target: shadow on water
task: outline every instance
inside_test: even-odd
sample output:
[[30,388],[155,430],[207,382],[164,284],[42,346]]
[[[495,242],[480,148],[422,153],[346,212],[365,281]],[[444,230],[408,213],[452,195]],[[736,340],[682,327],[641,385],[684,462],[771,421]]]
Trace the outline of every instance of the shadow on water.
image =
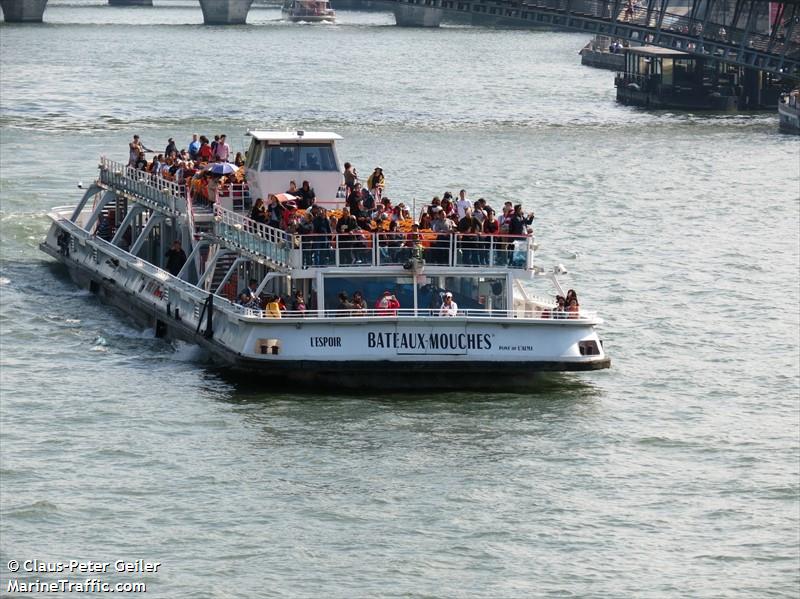
[[516,392],[442,391],[427,391],[395,393],[375,391],[367,392],[303,392],[275,388],[267,384],[241,377],[232,378],[228,375],[221,376],[229,385],[227,394],[217,396],[220,401],[263,418],[274,416],[290,416],[302,420],[352,419],[356,420],[367,419],[380,414],[390,414],[403,417],[441,415],[473,417],[490,415],[518,419],[559,418],[593,411],[603,393],[601,389],[573,374],[547,373],[540,377],[535,387]]

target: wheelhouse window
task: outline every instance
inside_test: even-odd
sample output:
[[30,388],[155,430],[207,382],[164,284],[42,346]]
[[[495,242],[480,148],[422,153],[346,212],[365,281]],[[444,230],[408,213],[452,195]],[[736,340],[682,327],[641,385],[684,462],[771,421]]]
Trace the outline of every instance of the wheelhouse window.
[[300,170],[338,171],[331,144],[301,144],[299,149],[300,155]]
[[247,168],[252,168],[257,169],[261,159],[262,145],[260,141],[254,139],[251,143],[250,147],[247,153],[247,160],[246,164]]
[[261,171],[299,171],[298,150],[297,144],[292,144],[270,145],[268,144],[265,149]]
[[299,170],[318,171],[338,171],[332,144],[286,144],[272,145],[268,143],[265,150],[261,166],[261,171],[295,171]]

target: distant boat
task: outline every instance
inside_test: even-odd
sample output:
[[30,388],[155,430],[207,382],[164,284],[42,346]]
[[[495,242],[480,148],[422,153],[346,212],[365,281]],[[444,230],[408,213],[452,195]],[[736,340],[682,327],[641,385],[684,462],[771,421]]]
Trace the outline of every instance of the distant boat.
[[292,22],[334,22],[336,19],[335,11],[328,0],[286,0],[282,8],[282,13],[286,19]]

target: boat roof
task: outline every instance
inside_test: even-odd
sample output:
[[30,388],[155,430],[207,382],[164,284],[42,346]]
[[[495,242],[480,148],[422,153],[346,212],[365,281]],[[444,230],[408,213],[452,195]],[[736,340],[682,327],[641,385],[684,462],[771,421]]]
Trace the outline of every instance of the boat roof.
[[673,57],[677,57],[692,56],[685,52],[673,49],[654,46],[646,46],[644,47],[632,47],[628,48],[628,52],[633,54],[650,56]]
[[342,140],[341,136],[331,132],[323,132],[305,131],[299,130],[290,132],[286,131],[248,130],[247,134],[260,141],[308,141],[312,142]]

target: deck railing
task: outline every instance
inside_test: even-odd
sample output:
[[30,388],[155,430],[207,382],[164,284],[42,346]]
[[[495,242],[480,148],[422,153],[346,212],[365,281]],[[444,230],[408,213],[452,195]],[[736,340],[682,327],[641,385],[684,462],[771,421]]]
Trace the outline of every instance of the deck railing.
[[185,215],[187,211],[185,186],[177,183],[128,166],[122,163],[111,160],[105,157],[100,158],[100,181],[109,186],[153,203],[173,213]]
[[289,265],[290,253],[293,246],[293,239],[291,235],[281,230],[257,222],[225,208],[218,204],[214,204],[215,231],[216,235],[234,246],[284,266]]
[[439,233],[424,231],[417,233],[389,232],[372,233],[359,231],[355,232],[332,234],[298,234],[295,245],[301,250],[303,268],[311,268],[406,265],[413,258],[426,264],[456,267],[497,267],[519,269],[531,269],[533,264],[533,237],[528,235]]
[[536,310],[459,309],[456,315],[440,315],[440,309],[420,308],[398,309],[394,310],[370,308],[361,310],[347,309],[336,309],[296,311],[287,310],[281,311],[281,319],[271,316],[268,311],[250,308],[238,304],[234,304],[235,309],[246,316],[262,318],[273,321],[288,318],[318,319],[322,318],[371,319],[380,320],[388,318],[414,319],[425,318],[449,319],[454,318],[479,319],[486,318],[527,319],[565,321],[578,321],[595,320],[597,316],[596,312],[581,309],[577,312],[558,312],[548,308]]
[[233,245],[282,265],[295,268],[319,268],[381,266],[413,266],[408,263],[414,259],[427,265],[458,267],[526,269],[533,269],[534,239],[532,235],[436,233],[429,231],[414,233],[392,232],[375,233],[359,231],[327,234],[301,234],[291,233],[260,223],[215,203],[214,207],[216,235]]

